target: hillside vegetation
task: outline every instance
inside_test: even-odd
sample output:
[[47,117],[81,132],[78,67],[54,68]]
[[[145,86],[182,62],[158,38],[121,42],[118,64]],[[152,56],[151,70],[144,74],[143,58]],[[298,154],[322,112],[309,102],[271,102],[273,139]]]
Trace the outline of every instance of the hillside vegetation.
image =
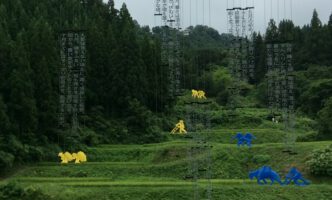
[[[310,23],[302,27],[296,26],[291,20],[283,20],[278,24],[271,18],[265,33],[254,33],[255,59],[255,77],[248,81],[238,81],[231,73],[231,56],[228,50],[234,37],[201,25],[186,28],[186,33],[164,27],[142,27],[131,16],[125,4],[116,10],[113,0],[104,3],[100,0],[87,0],[87,4],[82,4],[80,0],[0,0],[0,200],[63,200],[109,199],[148,200],[209,199],[208,185],[212,185],[212,199],[273,199],[330,200],[332,196],[332,48],[332,14],[327,24],[322,24],[315,9]],[[69,118],[61,129],[58,124],[59,104],[59,67],[61,63],[59,46],[59,31],[84,29],[86,34],[85,113],[79,116],[79,129],[72,129],[72,122]],[[268,86],[266,61],[267,53],[266,44],[275,41],[292,41],[293,48],[292,53],[295,81],[295,127],[288,128],[282,111],[268,109]],[[161,65],[161,38],[164,31],[175,33],[181,44],[181,96],[171,96],[168,67]],[[290,168],[296,166],[311,183],[308,187],[286,186],[260,186],[253,180],[248,180],[248,173],[264,165],[269,165],[284,178]],[[57,154],[62,151],[76,152],[83,151],[88,155],[88,163],[61,165]],[[238,132],[252,132],[256,137],[252,148],[238,147],[232,137]],[[189,134],[185,136],[169,135],[170,131],[179,120],[185,120]],[[192,102],[191,89],[205,90],[207,98],[199,103]],[[231,94],[234,81],[240,93],[235,96]],[[197,118],[196,123],[191,123],[191,118]],[[237,106],[231,110],[233,100]],[[195,137],[202,138],[198,144]],[[274,116],[278,123],[271,121]],[[198,174],[192,173],[195,167]]]

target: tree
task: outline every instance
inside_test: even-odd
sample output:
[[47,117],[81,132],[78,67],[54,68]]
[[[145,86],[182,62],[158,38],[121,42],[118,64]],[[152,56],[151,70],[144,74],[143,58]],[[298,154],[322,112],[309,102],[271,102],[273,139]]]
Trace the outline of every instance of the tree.
[[9,90],[8,103],[8,111],[10,120],[13,125],[14,131],[18,134],[19,138],[27,142],[35,141],[34,134],[36,130],[38,125],[37,118],[37,112],[36,103],[34,97],[34,88],[32,80],[32,72],[23,43],[22,36],[25,33],[20,33],[18,36],[18,40],[16,43],[16,48],[11,57],[13,69],[8,80],[9,88],[6,88]]
[[262,81],[263,80],[267,70],[266,69],[266,65],[265,61],[266,55],[266,48],[262,37],[260,33],[256,34],[255,32],[254,36],[254,40],[255,58],[255,79],[258,83]]
[[332,118],[332,97],[331,97],[326,101],[325,105],[322,110],[319,111],[318,116],[318,120],[320,127],[319,132],[319,136],[318,134],[319,139],[332,139],[332,122],[331,124]]
[[272,18],[269,23],[267,28],[265,37],[265,41],[269,42],[273,42],[274,40],[278,39],[278,28],[275,21]]
[[324,36],[322,33],[322,24],[319,18],[318,19],[318,14],[316,10],[314,10],[313,15],[311,21],[309,34],[307,36],[306,43],[309,54],[308,56],[310,57],[311,63],[316,64],[322,63],[324,59],[324,47],[326,44]]
[[114,63],[114,74],[117,75],[112,77],[111,91],[110,91],[112,95],[118,97],[112,99],[113,103],[113,111],[119,115],[125,115],[126,117],[125,111],[128,106],[129,101],[134,98],[141,102],[146,102],[146,96],[145,96],[147,87],[146,72],[146,67],[143,62],[140,56],[141,54],[139,45],[137,40],[136,31],[136,27],[133,21],[125,4],[124,3],[121,9],[119,15],[120,20],[118,29],[120,34],[119,34],[116,48],[115,52],[115,56],[117,60]]
[[311,81],[308,87],[309,88],[304,91],[303,91],[299,99],[301,103],[301,110],[315,118],[319,110],[321,110],[324,105],[325,101],[331,96],[332,92],[332,79],[319,79],[317,80]]
[[216,97],[216,101],[221,105],[226,105],[229,100],[230,95],[229,86],[230,88],[233,81],[234,81],[231,75],[227,69],[222,67],[218,67],[217,69],[213,71],[211,75],[212,77],[212,87],[209,94]]
[[115,7],[114,0],[109,0],[107,4],[109,11],[109,13],[110,21],[114,23],[116,22],[118,14],[118,10],[115,9]]
[[331,52],[332,46],[332,13],[329,18],[328,27],[328,42],[329,40],[326,50],[328,53],[329,51],[328,55],[329,61],[329,65],[332,65],[332,50]]
[[279,25],[278,32],[279,30],[279,40],[282,41],[292,41],[294,38],[294,25],[292,21],[290,20],[284,20],[280,22]]
[[314,9],[313,14],[310,25],[313,30],[317,30],[321,28],[322,24],[318,16],[318,14],[316,9]]
[[9,119],[7,115],[7,107],[3,101],[2,97],[0,95],[0,139],[3,136],[8,135],[10,130],[10,124]]
[[148,35],[145,33],[142,40],[141,45],[141,53],[142,59],[146,68],[146,78],[148,89],[147,87],[146,100],[145,105],[152,110],[157,110],[156,105],[160,104],[156,98],[157,98],[158,92],[156,89],[158,89],[158,77],[160,76],[157,65],[159,64],[156,59],[158,58],[156,50],[154,41],[150,39]]
[[8,32],[8,28],[6,18],[7,13],[6,8],[2,5],[0,3],[0,91],[4,93],[4,90],[5,84],[10,72],[10,61],[11,63],[10,57],[10,53],[12,49],[11,46],[12,41],[10,36]]
[[38,113],[38,136],[45,135],[55,141],[55,135],[51,133],[57,128],[57,124],[53,122],[57,121],[57,114],[58,96],[56,95],[57,91],[56,90],[58,82],[56,78],[57,74],[57,68],[58,64],[57,59],[56,43],[55,43],[52,30],[48,23],[42,18],[32,20],[31,27],[27,34],[29,39],[29,58],[31,66],[32,71],[31,71],[33,86],[34,84],[34,96]]

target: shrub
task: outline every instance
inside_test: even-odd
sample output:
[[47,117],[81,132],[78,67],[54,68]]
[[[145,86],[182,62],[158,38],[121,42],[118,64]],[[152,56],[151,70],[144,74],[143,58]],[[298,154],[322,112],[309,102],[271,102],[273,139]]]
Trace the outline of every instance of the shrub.
[[324,149],[315,150],[310,156],[310,158],[306,163],[309,168],[310,172],[315,175],[328,176],[332,176],[332,145],[330,145],[330,146]]
[[318,138],[321,139],[332,139],[332,126],[331,122],[332,118],[332,97],[328,99],[323,109],[319,111],[318,116],[319,129],[319,133]]
[[32,187],[31,187],[24,189],[18,186],[14,183],[10,183],[6,185],[0,187],[0,199],[3,200],[47,200],[45,199],[49,200],[54,199],[50,196],[45,194],[41,191]]
[[317,139],[318,133],[314,131],[310,131],[309,133],[302,135],[298,137],[297,137],[296,141],[299,142],[309,142],[316,141]]
[[12,167],[12,166],[14,162],[15,157],[12,154],[1,151],[0,152],[0,168],[3,169],[9,168]]
[[155,115],[138,101],[137,99],[134,99],[130,101],[127,113],[127,117],[125,119],[126,122],[126,126],[130,135],[126,140],[127,142],[132,143],[150,143],[163,141],[165,139],[163,135],[162,136],[160,128],[158,125],[158,119],[156,115]]
[[25,161],[26,160],[29,162],[38,162],[42,160],[44,156],[44,152],[42,148],[43,147],[38,147],[27,145],[25,145],[25,150],[27,153],[25,157]]

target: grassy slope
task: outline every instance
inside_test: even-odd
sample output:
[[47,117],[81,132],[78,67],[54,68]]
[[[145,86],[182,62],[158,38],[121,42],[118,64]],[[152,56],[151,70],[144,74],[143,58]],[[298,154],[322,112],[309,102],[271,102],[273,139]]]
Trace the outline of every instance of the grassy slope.
[[[89,148],[87,151],[89,162],[82,165],[61,165],[55,162],[45,162],[25,167],[8,179],[4,180],[0,184],[13,181],[25,187],[36,187],[51,195],[56,199],[112,199],[145,200],[160,199],[164,200],[179,199],[193,200],[193,181],[184,179],[188,174],[188,170],[191,163],[188,157],[188,151],[193,144],[190,139],[179,136],[171,136],[168,141],[160,144],[134,145],[104,145],[94,148]],[[285,133],[281,124],[275,124],[263,119],[267,115],[266,110],[246,109],[241,112],[245,122],[253,117],[261,118],[262,123],[249,130],[242,128],[238,129],[220,127],[216,129],[203,132],[212,148],[212,171],[213,199],[292,199],[325,200],[332,199],[332,179],[315,179],[308,174],[304,164],[308,156],[313,149],[324,148],[332,142],[318,142],[296,143],[297,155],[289,155],[283,152]],[[259,167],[267,163],[283,177],[292,164],[296,165],[313,183],[310,187],[297,187],[293,186],[281,187],[276,185],[272,186],[259,186],[253,181],[247,180],[248,171]],[[238,131],[251,131],[257,138],[252,149],[236,147],[235,142],[229,139]],[[207,149],[202,149],[199,154],[194,155],[194,159],[198,161],[198,169],[206,168]],[[305,126],[307,119],[299,118],[301,127],[297,127],[295,135],[302,135],[311,131],[310,122]],[[204,179],[205,171],[200,171],[201,180],[199,181],[200,199],[206,199],[206,183]],[[233,124],[228,124],[227,127],[236,126]],[[238,127],[246,127],[243,123]]]
[[[104,145],[97,148],[90,148],[88,152],[92,161],[82,165],[70,165],[62,166],[57,163],[40,163],[34,166],[27,167],[17,173],[7,181],[16,181],[23,186],[31,186],[40,188],[58,199],[85,199],[94,197],[100,199],[192,199],[193,183],[189,180],[182,180],[187,172],[189,164],[187,156],[188,141],[181,140],[161,144],[143,145]],[[246,194],[248,199],[293,199],[298,196],[304,199],[328,199],[332,193],[332,187],[326,182],[315,180],[312,186],[304,188],[299,187],[259,186],[253,181],[241,179],[247,177],[247,166],[240,163],[247,158],[240,155],[249,153],[249,149],[239,149],[233,144],[212,143],[213,167],[213,196],[217,199],[237,199],[244,198]],[[298,155],[290,156],[282,152],[283,144],[259,144],[254,146],[250,153],[254,155],[258,154],[271,155],[269,164],[281,174],[285,173],[292,162],[304,170],[303,165],[309,152],[313,149],[324,147],[332,142],[313,142],[311,143],[301,143],[297,144]],[[200,181],[201,196],[205,196],[205,181]],[[251,162],[249,168],[254,169],[260,165]],[[204,158],[204,150],[201,155],[197,155],[198,160]],[[104,162],[93,162],[101,159]]]

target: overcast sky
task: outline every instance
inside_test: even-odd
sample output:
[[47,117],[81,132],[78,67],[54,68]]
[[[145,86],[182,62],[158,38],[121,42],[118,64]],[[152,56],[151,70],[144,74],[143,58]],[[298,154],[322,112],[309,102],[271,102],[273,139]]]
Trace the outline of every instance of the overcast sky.
[[[332,12],[332,0],[182,0],[182,27],[187,27],[190,25],[202,24],[211,26],[221,32],[226,32],[227,28],[226,8],[235,7],[255,6],[255,31],[263,31],[267,25],[268,20],[272,17],[277,21],[287,18],[288,19],[292,18],[296,25],[300,25],[309,24],[314,9],[318,10],[319,17],[323,23],[327,23],[330,15]],[[119,8],[125,2],[133,18],[138,21],[140,25],[145,25],[154,26],[160,22],[154,19],[154,0],[115,0],[116,7]]]

